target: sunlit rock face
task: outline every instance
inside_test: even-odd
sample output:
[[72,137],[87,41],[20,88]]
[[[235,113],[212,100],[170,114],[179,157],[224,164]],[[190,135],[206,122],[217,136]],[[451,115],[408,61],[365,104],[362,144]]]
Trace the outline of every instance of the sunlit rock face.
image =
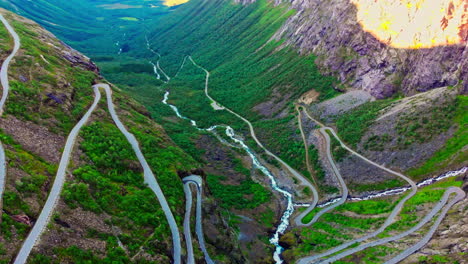
[[429,48],[437,46],[460,44],[466,41],[468,26],[468,15],[467,11],[468,7],[468,1],[464,0],[351,0],[357,9],[357,20],[364,30],[368,32],[381,41],[393,47],[400,48]]
[[[285,45],[295,46],[303,53],[313,53],[318,57],[315,61],[323,73],[334,75],[343,83],[342,89],[355,89],[368,91],[377,98],[385,98],[397,93],[409,95],[440,87],[462,85],[468,94],[468,49],[466,16],[467,0],[444,0],[410,0],[404,1],[396,0],[289,0],[297,11],[280,29],[275,35],[275,39],[285,39]],[[424,25],[433,13],[433,24]],[[381,36],[369,30],[373,28],[385,34]],[[361,16],[368,16],[369,26]],[[440,6],[446,9],[442,11]],[[456,21],[462,21],[461,25]]]

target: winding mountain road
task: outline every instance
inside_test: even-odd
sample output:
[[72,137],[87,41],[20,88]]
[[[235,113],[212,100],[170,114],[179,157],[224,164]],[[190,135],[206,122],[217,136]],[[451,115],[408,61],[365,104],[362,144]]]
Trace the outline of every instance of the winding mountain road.
[[442,199],[443,201],[447,197],[448,200],[448,195],[447,193],[451,194],[452,193],[456,193],[456,196],[448,203],[439,216],[426,235],[422,239],[412,246],[408,248],[402,252],[385,263],[386,264],[395,264],[408,257],[415,252],[420,249],[428,243],[434,234],[444,218],[448,211],[453,205],[459,201],[463,200],[466,195],[464,191],[459,188],[452,188],[447,190]]
[[[302,225],[309,226],[313,224],[313,223],[317,222],[320,217],[346,202],[349,192],[348,188],[341,175],[341,174],[334,161],[331,152],[331,141],[329,136],[326,131],[327,128],[320,128],[320,133],[325,137],[327,147],[326,148],[327,157],[337,178],[340,184],[341,188],[342,195],[340,199],[336,202],[322,209],[314,215],[313,219],[308,223]],[[296,219],[296,225],[298,221],[302,224],[302,219],[300,214]]]
[[[324,136],[326,143],[326,148],[327,158],[329,162],[332,167],[332,169],[340,184],[342,192],[342,196],[338,201],[327,206],[323,208],[318,212],[316,213],[311,221],[305,224],[302,221],[304,217],[308,214],[310,210],[307,210],[298,215],[295,219],[295,224],[298,226],[310,226],[316,222],[321,216],[337,207],[346,202],[349,192],[347,186],[342,177],[341,174],[334,161],[331,152],[331,141],[329,136],[326,132],[325,127],[320,123],[314,120],[313,121],[321,126],[322,126],[319,131]],[[305,134],[302,127],[302,120],[303,119],[299,118],[299,125],[303,139],[305,145],[307,150],[307,143],[305,139]],[[300,117],[299,107],[295,106],[298,112]],[[306,155],[306,159],[308,159],[308,155]]]
[[174,252],[173,257],[175,264],[181,264],[181,249],[180,236],[176,222],[162,191],[157,182],[155,177],[141,151],[138,142],[133,134],[129,133],[121,122],[116,112],[112,99],[112,92],[108,84],[97,84],[93,86],[95,94],[95,98],[93,104],[79,122],[77,123],[68,136],[53,185],[46,202],[33,228],[24,242],[15,260],[14,264],[21,264],[26,263],[28,257],[32,249],[40,237],[48,222],[58,200],[66,178],[66,172],[74,145],[80,130],[87,121],[95,109],[101,98],[100,88],[105,90],[106,94],[108,109],[115,124],[126,138],[131,145],[144,171],[144,180],[155,194],[159,201],[167,219],[171,230],[172,235]]
[[5,19],[3,15],[0,14],[0,19],[8,31],[9,33],[13,38],[14,42],[14,47],[12,53],[7,57],[3,63],[1,68],[0,73],[1,84],[3,88],[3,91],[2,96],[0,100],[0,116],[4,115],[3,114],[3,111],[4,105],[8,96],[9,88],[10,88],[9,84],[8,73],[9,65],[11,61],[17,53],[20,47],[20,39],[18,35],[14,30],[7,20]]
[[[4,105],[8,96],[10,85],[9,87],[8,71],[10,62],[17,53],[20,47],[20,38],[2,14],[0,14],[0,19],[4,25],[11,36],[13,37],[14,43],[13,51],[11,53],[3,63],[0,70],[0,79],[3,90],[1,99],[0,100],[0,118],[2,118]],[[6,160],[5,151],[2,143],[0,140],[0,209],[3,208],[2,204],[3,193],[5,188],[6,176]]]
[[314,261],[330,255],[345,249],[353,245],[374,237],[383,232],[388,226],[394,222],[396,217],[399,213],[403,207],[407,200],[408,200],[417,193],[417,188],[416,183],[409,178],[399,173],[389,169],[366,158],[345,145],[337,135],[333,129],[329,127],[325,127],[322,123],[314,119],[306,110],[305,112],[308,117],[313,121],[317,123],[322,126],[321,131],[322,132],[330,131],[334,137],[338,140],[341,146],[353,154],[357,156],[365,161],[370,164],[380,168],[405,180],[411,187],[411,192],[400,200],[400,201],[395,207],[387,218],[383,225],[373,232],[345,243],[332,249],[320,254],[315,255],[302,258],[297,261],[301,264],[310,263]]
[[[397,263],[410,255],[417,250],[425,245],[429,241],[450,208],[456,203],[465,197],[465,192],[457,187],[450,187],[444,194],[442,198],[424,218],[416,225],[410,229],[396,235],[359,245],[356,247],[337,254],[325,260],[316,262],[322,264],[335,262],[340,259],[368,248],[380,245],[401,239],[417,231],[427,223],[443,208],[443,209],[439,216],[429,231],[424,238],[414,245],[401,253],[387,262],[385,263]],[[457,195],[447,204],[448,200],[453,192]]]
[[[339,142],[342,147],[362,159],[368,163],[386,171],[403,179],[411,185],[411,193],[406,196],[399,202],[381,227],[375,231],[364,236],[345,243],[328,251],[320,254],[299,259],[297,263],[301,264],[310,263],[331,263],[342,258],[360,251],[364,249],[400,239],[415,232],[432,219],[442,208],[447,202],[450,194],[454,193],[458,194],[444,209],[430,230],[423,239],[394,258],[387,263],[395,263],[407,257],[426,244],[430,239],[447,212],[451,206],[465,197],[465,193],[459,188],[453,187],[448,189],[442,198],[429,214],[426,215],[417,225],[410,229],[397,235],[367,243],[341,252],[325,260],[319,260],[325,257],[334,254],[351,246],[376,236],[381,233],[393,222],[407,200],[414,196],[417,190],[417,185],[409,178],[399,173],[389,169],[366,158],[353,150],[343,143],[332,128],[326,127],[315,119],[305,110],[308,117],[313,121],[322,126],[320,132],[328,137],[327,131],[329,131]],[[327,140],[327,146],[329,149],[329,140]]]
[[184,221],[184,234],[186,242],[187,248],[187,263],[189,264],[196,263],[193,254],[193,248],[191,235],[190,220],[192,204],[192,193],[189,185],[195,185],[197,191],[196,220],[195,229],[200,247],[203,253],[207,264],[214,264],[214,262],[211,258],[206,248],[204,238],[202,224],[202,178],[197,175],[191,175],[186,177],[182,180],[184,184],[184,189],[186,200],[186,209]]
[[99,90],[100,87],[105,90],[106,94],[108,109],[114,122],[118,128],[126,138],[131,145],[144,171],[144,177],[145,183],[147,183],[149,187],[155,194],[159,201],[163,211],[169,224],[172,235],[174,253],[173,253],[174,264],[181,264],[181,246],[180,235],[177,224],[163,193],[152,171],[140,149],[139,144],[134,135],[129,132],[121,122],[117,114],[116,113],[112,99],[112,92],[108,84],[98,84],[93,86],[95,90]]
[[94,89],[95,95],[94,101],[92,105],[88,110],[81,120],[77,123],[68,136],[66,142],[54,182],[45,204],[38,218],[23,244],[15,260],[14,264],[25,264],[31,251],[45,229],[60,196],[61,191],[65,182],[66,176],[66,172],[74,145],[77,137],[81,129],[87,121],[96,107],[101,97],[101,95],[98,89]]

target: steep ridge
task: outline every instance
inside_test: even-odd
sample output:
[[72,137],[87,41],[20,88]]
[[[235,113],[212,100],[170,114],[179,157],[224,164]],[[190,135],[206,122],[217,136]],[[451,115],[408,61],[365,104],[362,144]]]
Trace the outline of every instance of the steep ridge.
[[[464,92],[468,90],[467,68],[468,64],[466,7],[461,1],[447,1],[441,0],[423,3],[422,7],[434,4],[431,10],[438,8],[445,11],[445,17],[450,18],[450,12],[457,13],[464,13],[464,19],[460,21],[462,25],[451,25],[459,28],[461,41],[456,44],[421,48],[395,48],[391,46],[392,42],[397,40],[391,38],[380,40],[374,35],[364,30],[358,15],[367,12],[372,16],[381,16],[381,20],[373,21],[383,27],[387,24],[399,24],[391,18],[399,16],[402,12],[385,5],[393,1],[356,1],[344,0],[329,2],[313,0],[291,1],[292,5],[298,12],[285,23],[274,38],[284,38],[288,44],[298,47],[303,54],[312,52],[320,58],[315,62],[325,71],[336,76],[347,86],[367,91],[377,98],[383,98],[399,92],[409,95],[439,87],[455,85],[460,81],[464,81]],[[432,24],[425,25],[414,18],[402,31],[418,28],[422,31],[419,35],[435,34],[421,30],[430,30],[431,26],[436,30],[443,31],[442,16],[440,20],[431,20]],[[413,9],[408,12],[407,17],[413,17],[419,15],[416,1],[408,1],[408,6],[412,5]],[[418,34],[414,34],[414,43],[418,43]],[[441,3],[441,8],[435,5]],[[448,23],[457,23],[453,21]],[[403,11],[407,10],[406,6]]]
[[[143,172],[128,158],[132,145],[121,148],[120,137],[108,136],[115,155],[111,157],[106,149],[89,149],[90,143],[101,133],[108,133],[109,129],[106,124],[92,139],[89,135],[92,127],[101,126],[101,121],[106,122],[104,111],[98,110],[91,116],[92,108],[100,109],[97,87],[94,103],[91,86],[101,78],[97,74],[97,68],[89,59],[63,44],[52,35],[31,21],[2,10],[2,14],[19,36],[22,44],[17,54],[11,61],[8,73],[11,87],[0,123],[2,140],[5,150],[7,172],[6,176],[0,242],[6,253],[0,258],[8,262],[15,258],[17,263],[24,263],[31,249],[30,261],[79,262],[91,257],[79,254],[91,248],[93,261],[111,261],[129,259],[134,247],[156,238],[164,241],[157,249],[147,248],[135,260],[157,261],[153,259],[178,259],[181,249],[171,245],[169,226],[155,196],[143,181]],[[166,211],[171,210],[177,215],[183,215],[183,195],[182,182],[177,174],[177,170],[189,170],[197,167],[197,163],[174,144],[160,127],[147,117],[148,113],[141,105],[128,98],[116,88],[113,99],[117,109],[111,112],[115,115],[117,111],[123,124],[129,125],[137,140],[142,143],[140,155],[145,155],[148,160],[145,171],[151,166],[167,196]],[[76,169],[87,170],[91,173],[93,167],[102,171],[92,178],[101,180],[100,186],[84,184],[82,175]],[[110,199],[110,186],[119,187],[114,193],[120,198]],[[170,222],[175,231],[181,224],[181,217]],[[110,159],[118,158],[119,162],[92,159],[106,156]],[[25,240],[24,252],[18,250],[31,229],[30,239]],[[125,178],[114,179],[116,170],[112,168],[117,168]],[[97,226],[101,237],[89,236]],[[75,139],[81,146],[72,151]],[[114,208],[120,203],[124,206],[118,209],[120,216]],[[118,251],[122,248],[130,248],[127,253]],[[101,188],[101,195],[96,195],[96,188]],[[179,235],[174,233],[175,246]],[[83,126],[88,117],[90,125]],[[65,137],[70,134],[69,139],[65,146]],[[59,165],[62,150],[64,146],[62,161]],[[100,140],[100,144],[107,144],[105,140]],[[151,184],[151,179],[145,176],[146,180]],[[43,229],[45,233],[37,240]],[[112,222],[103,221],[112,217]],[[140,131],[152,131],[145,134]],[[87,216],[76,218],[80,214]],[[111,238],[102,240],[102,236]],[[72,129],[79,120],[79,125]],[[82,132],[77,132],[82,125]],[[173,249],[175,255],[169,254]],[[57,255],[51,252],[62,252]]]

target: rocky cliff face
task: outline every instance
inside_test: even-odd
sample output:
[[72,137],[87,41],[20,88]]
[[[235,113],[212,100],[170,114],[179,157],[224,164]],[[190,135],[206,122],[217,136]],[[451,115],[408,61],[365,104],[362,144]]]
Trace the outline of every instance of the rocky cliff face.
[[[430,48],[409,47],[405,48],[394,48],[390,40],[380,41],[375,35],[365,31],[358,18],[358,8],[349,0],[320,1],[316,0],[291,0],[292,7],[297,10],[296,14],[289,19],[275,36],[276,39],[287,38],[287,44],[298,47],[302,53],[312,53],[318,56],[316,62],[323,71],[338,77],[344,84],[344,89],[353,88],[368,91],[377,98],[384,98],[398,92],[409,95],[439,87],[456,85],[461,80],[464,84],[464,92],[468,92],[468,61],[466,4],[456,6],[463,13],[459,27],[460,43],[449,45],[442,45]],[[409,11],[410,22],[416,11]],[[454,12],[449,10],[443,18]],[[387,27],[384,21],[380,27]],[[441,21],[440,27],[445,27]]]

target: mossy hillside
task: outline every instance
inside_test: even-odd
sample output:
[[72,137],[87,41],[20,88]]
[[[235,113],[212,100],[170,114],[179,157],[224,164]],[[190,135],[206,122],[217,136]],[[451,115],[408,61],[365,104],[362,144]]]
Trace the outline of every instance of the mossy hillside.
[[[142,245],[152,245],[154,241],[165,240],[168,244],[156,248],[148,246],[147,253],[165,257],[167,248],[171,247],[169,229],[156,198],[143,182],[143,177],[134,156],[133,151],[109,118],[101,121],[93,115],[90,123],[83,130],[77,143],[81,148],[83,160],[77,161],[74,155],[70,164],[73,177],[68,178],[64,189],[63,198],[68,205],[67,211],[78,207],[99,217],[104,214],[111,216],[112,221],[107,223],[121,227],[124,231],[120,239],[133,254]],[[7,12],[7,18],[20,36],[22,44],[21,49],[10,68],[10,79],[11,89],[6,105],[6,114],[8,119],[15,119],[19,122],[32,122],[44,128],[45,137],[66,137],[71,129],[88,109],[94,99],[93,82],[102,82],[95,73],[74,65],[62,57],[61,51],[68,51],[61,43],[35,24]],[[14,220],[13,215],[25,215],[32,219],[36,219],[42,207],[56,172],[57,164],[51,163],[35,153],[34,147],[14,141],[10,134],[2,133],[2,141],[6,150],[8,170],[6,190],[3,199],[5,212],[2,216],[1,234],[9,253],[1,257],[8,263],[31,227]],[[184,197],[182,184],[177,174],[179,170],[189,170],[200,166],[193,159],[171,141],[162,128],[152,121],[147,110],[119,90],[114,88],[113,97],[120,119],[136,137],[165,194],[177,221],[181,225],[184,207]],[[105,236],[91,236],[86,238],[105,240],[108,246],[106,255],[114,261],[128,261],[117,258],[123,255],[119,251],[114,233]],[[78,248],[77,250],[56,251],[67,255],[62,259],[52,259],[59,261],[69,259],[71,253],[81,261],[86,259],[84,251]],[[48,97],[49,92],[63,99],[64,103],[55,102]],[[63,212],[57,211],[53,220],[61,220]],[[62,228],[52,221],[49,225],[54,230]],[[99,109],[107,109],[104,99],[99,105]],[[20,132],[14,137],[24,140]],[[101,118],[108,111],[99,111]],[[45,259],[39,255],[37,259]],[[60,97],[63,93],[67,97]]]
[[[11,23],[21,40],[21,48],[19,53],[15,58],[11,66],[10,71],[13,78],[10,82],[11,90],[6,105],[6,113],[21,119],[33,122],[47,127],[53,132],[64,135],[70,130],[86,110],[87,106],[91,104],[93,96],[91,85],[98,76],[94,73],[82,68],[72,66],[70,62],[63,58],[58,49],[60,45],[58,40],[52,38],[35,24],[31,24],[10,14]],[[55,102],[48,94],[52,94],[56,98],[61,98],[62,103]],[[44,42],[50,41],[54,48]],[[44,37],[46,40],[39,39]]]
[[9,55],[9,53],[13,46],[13,40],[8,31],[3,25],[0,28],[0,55],[1,57],[5,57]]
[[[454,123],[455,131],[452,137],[448,139],[444,146],[435,153],[431,158],[426,161],[418,168],[411,169],[407,173],[411,176],[421,178],[421,176],[426,175],[432,172],[440,170],[452,164],[462,163],[468,159],[468,150],[463,150],[468,144],[468,114],[467,116],[468,108],[468,96],[460,95],[456,99],[453,105],[442,108],[443,112],[441,114],[437,111],[431,115],[439,117],[440,122],[444,122],[449,124]],[[446,119],[443,117],[448,114],[451,118]],[[449,109],[454,109],[449,112],[445,112]]]
[[7,178],[6,190],[3,195],[3,213],[0,234],[7,243],[15,243],[16,238],[13,234],[18,234],[21,239],[25,237],[31,228],[23,223],[15,221],[10,217],[13,215],[26,215],[34,218],[38,216],[39,212],[36,208],[32,208],[30,204],[23,199],[32,199],[42,206],[47,196],[42,190],[46,187],[50,178],[54,175],[57,168],[56,164],[51,164],[47,162],[39,156],[23,149],[21,145],[16,142],[8,135],[0,131],[0,139],[5,147],[5,152],[7,160],[7,166],[10,171],[22,171],[21,176],[16,173],[10,175],[13,177]]

